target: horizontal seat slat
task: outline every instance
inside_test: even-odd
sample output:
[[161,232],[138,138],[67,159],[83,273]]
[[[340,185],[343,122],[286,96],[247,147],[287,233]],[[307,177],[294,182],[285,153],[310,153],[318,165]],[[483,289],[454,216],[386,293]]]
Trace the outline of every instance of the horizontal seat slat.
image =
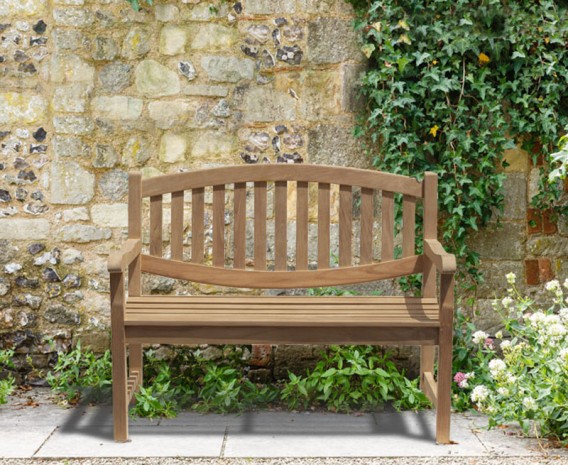
[[180,296],[158,295],[151,295],[149,296],[134,296],[128,298],[128,303],[153,303],[157,301],[169,303],[180,302],[185,304],[189,302],[210,304],[214,302],[220,303],[223,302],[234,304],[240,303],[254,305],[261,305],[273,303],[285,303],[289,305],[305,304],[322,302],[344,304],[348,301],[350,305],[373,303],[380,305],[395,304],[401,303],[404,304],[416,303],[425,304],[437,304],[437,298],[406,297],[360,296],[319,296],[315,297],[309,296],[226,296]]

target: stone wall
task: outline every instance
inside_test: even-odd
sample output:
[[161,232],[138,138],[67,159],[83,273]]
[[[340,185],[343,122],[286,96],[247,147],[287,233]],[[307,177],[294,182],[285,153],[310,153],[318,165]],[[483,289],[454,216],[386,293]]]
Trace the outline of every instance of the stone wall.
[[[351,135],[356,111],[361,104],[356,92],[356,81],[365,64],[352,25],[352,10],[341,0],[255,0],[231,1],[169,0],[135,13],[124,0],[2,0],[0,10],[0,346],[15,346],[23,370],[26,354],[32,354],[33,364],[40,369],[48,363],[52,348],[45,342],[52,338],[62,348],[78,337],[101,350],[108,344],[109,313],[107,255],[125,238],[127,171],[137,169],[147,176],[216,165],[246,163],[322,163],[362,167],[368,164]],[[525,152],[512,151],[507,176],[507,201],[503,229],[492,226],[473,240],[481,253],[488,283],[479,290],[480,323],[488,327],[495,323],[488,301],[504,287],[503,273],[513,270],[535,291],[546,278],[567,276],[568,225],[552,223],[527,207],[527,200],[535,188],[535,170]],[[314,348],[291,349],[256,346],[251,363],[280,375],[294,360],[309,364],[314,358]],[[145,280],[146,292],[218,292],[207,285],[189,289],[171,279],[160,278]]]

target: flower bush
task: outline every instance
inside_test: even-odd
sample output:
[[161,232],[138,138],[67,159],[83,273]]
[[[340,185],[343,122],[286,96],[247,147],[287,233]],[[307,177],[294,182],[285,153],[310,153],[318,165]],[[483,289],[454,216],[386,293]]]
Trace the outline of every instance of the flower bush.
[[[473,333],[472,342],[478,346],[479,371],[485,376],[486,382],[477,384],[472,390],[470,397],[476,408],[489,416],[489,427],[516,421],[525,433],[554,438],[568,445],[568,299],[563,288],[568,289],[568,278],[562,285],[556,279],[545,285],[552,301],[548,309],[540,309],[532,299],[522,296],[515,285],[515,275],[511,273],[506,276],[510,286],[507,296],[496,303],[495,308],[503,314],[504,332],[497,332],[494,341],[483,331]],[[469,387],[468,379],[457,375],[454,379],[460,386]],[[498,351],[492,343],[499,342]]]

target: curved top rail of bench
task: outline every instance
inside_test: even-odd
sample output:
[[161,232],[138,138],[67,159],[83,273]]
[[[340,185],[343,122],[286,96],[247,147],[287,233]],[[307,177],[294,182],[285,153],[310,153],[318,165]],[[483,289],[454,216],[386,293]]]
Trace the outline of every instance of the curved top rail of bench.
[[261,165],[244,165],[213,168],[153,177],[142,181],[142,196],[146,197],[210,186],[247,182],[278,181],[298,181],[348,185],[400,193],[419,198],[423,197],[423,183],[410,177],[377,171],[345,167],[338,167],[323,165],[297,164],[265,164]]

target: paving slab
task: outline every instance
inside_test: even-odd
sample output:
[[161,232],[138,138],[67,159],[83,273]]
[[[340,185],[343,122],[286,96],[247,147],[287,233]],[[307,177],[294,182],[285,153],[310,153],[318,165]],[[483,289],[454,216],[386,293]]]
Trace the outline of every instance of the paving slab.
[[23,458],[32,457],[54,430],[55,426],[34,426],[26,425],[25,427],[20,425],[9,428],[5,426],[0,426],[0,457],[11,458]]

